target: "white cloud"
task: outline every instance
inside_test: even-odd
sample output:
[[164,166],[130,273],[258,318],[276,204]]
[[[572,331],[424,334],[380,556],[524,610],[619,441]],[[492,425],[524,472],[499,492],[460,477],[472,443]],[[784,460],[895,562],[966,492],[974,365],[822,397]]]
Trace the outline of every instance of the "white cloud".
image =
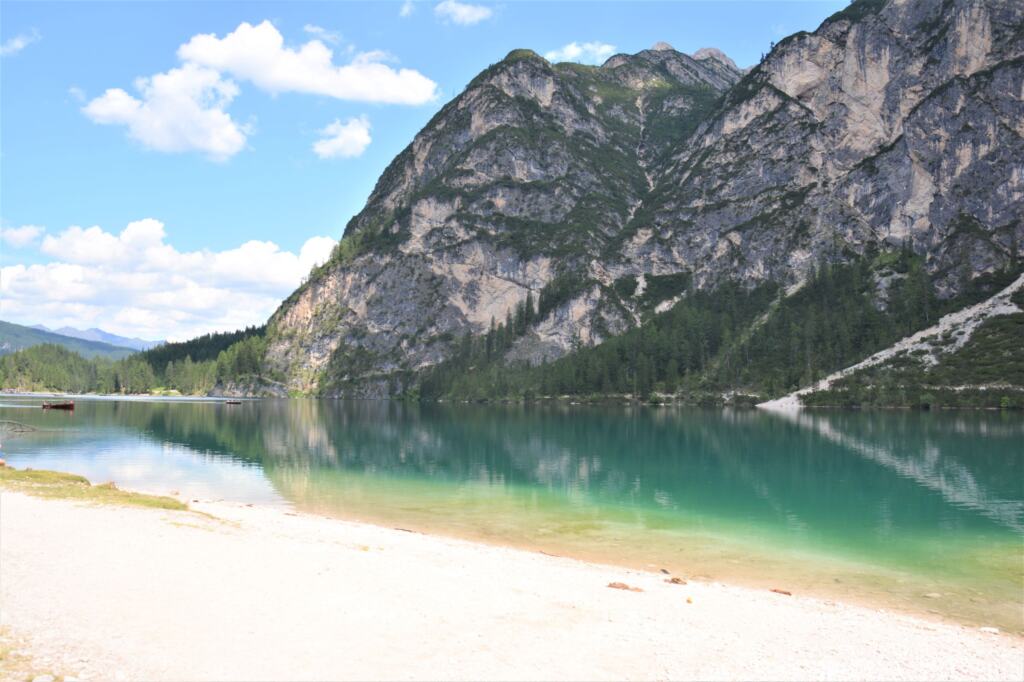
[[19,34],[5,41],[0,47],[0,56],[8,56],[16,54],[31,44],[38,41],[41,37],[37,30],[33,29],[28,33]]
[[413,0],[405,0],[401,6],[399,16],[404,18],[412,15],[415,10],[415,6]]
[[[243,149],[251,128],[234,121],[226,109],[240,92],[238,86],[226,76],[248,81],[271,93],[296,92],[323,95],[346,100],[415,105],[436,99],[437,84],[415,70],[388,66],[396,58],[384,51],[372,51],[355,54],[354,48],[346,50],[352,57],[350,63],[338,66],[333,63],[334,53],[318,38],[295,48],[285,47],[282,34],[267,20],[255,26],[244,22],[221,39],[213,34],[195,35],[176,52],[183,65],[134,82],[138,97],[120,88],[111,88],[82,107],[83,113],[96,123],[127,126],[128,134],[148,148],[165,152],[202,151],[215,160],[226,160]],[[340,36],[310,23],[303,29],[328,41],[338,40]],[[73,98],[85,97],[79,87],[68,89]]]
[[340,41],[341,37],[338,32],[331,31],[319,26],[311,24],[306,24],[303,28],[304,32],[305,32],[329,43],[336,44]]
[[46,229],[36,225],[24,225],[19,227],[5,228],[0,229],[0,239],[14,248],[23,248],[33,243]]
[[563,62],[577,62],[587,64],[601,64],[615,53],[616,49],[614,45],[598,42],[592,42],[578,43],[574,41],[569,43],[561,48],[545,53],[545,58],[552,63]]
[[456,0],[443,0],[434,7],[435,14],[445,20],[461,25],[473,25],[491,17],[493,13],[489,7],[460,2]]
[[84,90],[77,86],[72,86],[68,88],[68,94],[78,102],[83,102],[87,99]]
[[347,100],[415,105],[430,101],[436,97],[437,87],[433,81],[412,69],[395,69],[383,63],[378,52],[364,53],[348,64],[339,66],[333,64],[333,52],[319,40],[312,40],[294,49],[285,46],[281,33],[267,20],[255,26],[245,22],[222,39],[210,34],[196,35],[178,49],[178,57],[184,61],[202,65],[250,82],[271,93],[296,92],[324,95]]
[[95,123],[125,125],[130,136],[149,148],[164,152],[203,151],[216,160],[224,160],[242,150],[246,141],[247,130],[232,119],[225,109],[239,92],[233,81],[225,80],[216,70],[188,63],[180,67],[146,78],[136,79],[135,86],[141,97],[137,98],[119,88],[113,88],[88,103],[82,110]]
[[264,322],[283,299],[302,281],[312,267],[326,261],[336,240],[320,236],[308,239],[297,254],[283,250],[273,242],[254,240],[224,251],[179,251],[167,242],[164,224],[151,218],[131,223],[116,235],[97,226],[86,228],[74,226],[44,239],[41,250],[55,259],[45,264],[8,266],[0,269],[0,316],[26,324],[42,323],[52,327],[68,325],[83,328],[97,326],[119,334],[149,338],[183,339],[214,330],[228,330]]
[[344,123],[337,119],[323,129],[318,132],[323,138],[314,143],[313,148],[314,153],[321,159],[334,158],[351,158],[360,156],[371,142],[369,119],[365,115],[357,118],[350,118]]
[[327,260],[333,249],[337,244],[337,240],[329,237],[319,236],[308,239],[302,246],[298,257],[299,261],[299,268],[301,272],[307,273],[313,268],[322,264]]

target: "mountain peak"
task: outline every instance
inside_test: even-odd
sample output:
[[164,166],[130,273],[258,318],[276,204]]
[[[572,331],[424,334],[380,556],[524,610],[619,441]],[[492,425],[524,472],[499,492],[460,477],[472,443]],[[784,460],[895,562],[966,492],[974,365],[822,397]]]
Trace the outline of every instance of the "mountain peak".
[[134,337],[127,337],[111,333],[95,327],[89,328],[84,330],[68,326],[64,326],[56,329],[49,329],[40,325],[36,327],[40,329],[64,336],[83,340],[103,343],[123,348],[129,348],[135,350],[144,350],[163,343],[163,341],[152,341]]
[[668,43],[663,41],[657,41],[650,49],[654,51],[675,51],[674,47]]
[[545,61],[543,57],[531,49],[525,48],[518,48],[510,51],[502,61],[507,62],[517,61],[527,59]]
[[696,60],[701,61],[711,59],[715,60],[734,69],[739,70],[735,62],[722,51],[716,48],[710,47],[705,47],[699,49],[691,55]]
[[[859,1],[841,22],[780,42],[747,79],[722,50],[706,46],[689,55],[660,44],[636,54],[614,54],[599,68],[550,63],[523,49],[481,72],[457,98],[445,106],[388,167],[363,210],[354,217],[335,256],[280,307],[268,325],[267,367],[286,377],[289,390],[366,397],[400,393],[413,373],[461,353],[458,339],[503,332],[500,356],[514,362],[543,363],[610,338],[675,305],[688,290],[712,290],[727,283],[751,292],[762,286],[786,287],[808,278],[818,262],[866,261],[906,240],[937,283],[937,295],[945,299],[959,295],[970,278],[1016,266],[1013,244],[1019,244],[1019,202],[1008,192],[1013,162],[1024,153],[1012,114],[1022,75],[1014,29],[1021,24],[1021,3],[966,1],[985,21],[966,21],[960,8],[928,0],[888,1],[884,23],[868,11],[882,0]],[[870,305],[887,306],[888,279],[881,279]],[[857,40],[829,39],[856,30]],[[928,29],[917,43],[903,38]]]

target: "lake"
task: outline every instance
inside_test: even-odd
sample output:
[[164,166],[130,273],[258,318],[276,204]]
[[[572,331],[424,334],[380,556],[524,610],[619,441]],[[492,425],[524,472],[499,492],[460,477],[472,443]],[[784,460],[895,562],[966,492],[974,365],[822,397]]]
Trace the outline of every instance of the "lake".
[[69,471],[131,489],[178,493],[194,498],[265,504],[413,530],[426,531],[645,569],[665,568],[678,575],[847,600],[1024,633],[1024,417],[1018,412],[809,412],[786,416],[751,410],[703,410],[668,407],[420,405],[380,401],[257,400],[233,406],[214,401],[77,399],[75,413],[42,411],[39,398],[0,398],[0,420],[32,426],[33,432],[4,435],[1,454],[12,466]]

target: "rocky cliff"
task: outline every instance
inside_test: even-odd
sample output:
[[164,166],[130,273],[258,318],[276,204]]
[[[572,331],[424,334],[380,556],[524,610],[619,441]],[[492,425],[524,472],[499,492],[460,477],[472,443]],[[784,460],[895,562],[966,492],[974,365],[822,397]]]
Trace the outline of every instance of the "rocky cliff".
[[508,356],[533,361],[560,356],[578,343],[597,343],[674,304],[687,281],[706,288],[731,278],[751,287],[766,280],[797,285],[818,260],[855,257],[870,249],[911,241],[944,296],[953,296],[971,279],[1016,260],[1024,231],[1024,5],[1010,0],[859,0],[812,32],[790,36],[746,74],[716,49],[685,55],[662,43],[635,55],[615,55],[600,67],[551,63],[523,49],[485,70],[439,112],[382,174],[364,209],[350,223],[332,258],[280,307],[269,323],[267,363],[295,391],[381,395],[396,389],[389,377],[437,363],[450,355],[463,335],[483,333],[528,298],[541,300],[541,308]]

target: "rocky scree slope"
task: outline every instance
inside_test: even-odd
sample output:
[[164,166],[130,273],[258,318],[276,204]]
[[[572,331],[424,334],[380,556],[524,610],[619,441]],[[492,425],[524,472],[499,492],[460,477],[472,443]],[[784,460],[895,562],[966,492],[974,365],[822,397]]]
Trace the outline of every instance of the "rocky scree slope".
[[756,406],[767,410],[790,411],[800,409],[803,405],[803,398],[816,392],[828,390],[841,381],[867,369],[883,366],[894,360],[914,359],[925,367],[933,367],[939,364],[942,357],[955,354],[967,344],[978,329],[988,320],[1002,316],[1012,316],[1024,312],[1013,298],[1024,292],[1024,273],[1008,286],[986,300],[942,317],[936,324],[904,338],[885,349],[875,353],[855,364],[832,373],[808,386],[778,398],[760,403]]
[[[1024,233],[1024,5],[1008,0],[859,0],[812,32],[788,37],[746,75],[716,49],[689,56],[662,44],[634,55],[615,55],[600,67],[550,63],[530,51],[517,50],[483,72],[437,114],[387,169],[333,254],[274,314],[268,328],[267,368],[293,390],[337,395],[387,395],[403,388],[393,379],[444,360],[465,334],[482,334],[531,295],[542,303],[528,333],[519,338],[507,357],[534,362],[563,355],[577,344],[597,343],[672,305],[685,286],[713,287],[722,282],[798,284],[819,261],[858,257],[872,248],[911,240],[943,296],[956,296],[971,279],[1016,263]],[[885,282],[879,282],[879,306],[885,306]]]

